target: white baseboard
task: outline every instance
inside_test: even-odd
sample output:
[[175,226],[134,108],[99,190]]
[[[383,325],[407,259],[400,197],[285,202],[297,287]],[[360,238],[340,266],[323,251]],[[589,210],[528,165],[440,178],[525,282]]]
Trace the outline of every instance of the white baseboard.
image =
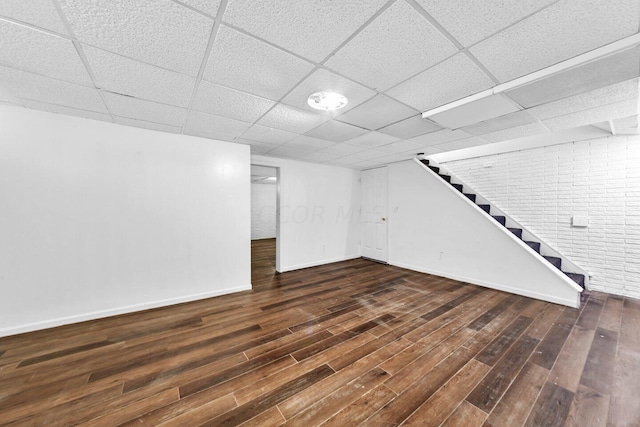
[[361,258],[360,254],[355,255],[350,255],[348,256],[329,259],[320,260],[308,263],[282,267],[280,272],[285,272],[297,270],[312,267],[338,262]]
[[393,262],[390,261],[389,264],[398,267],[451,279],[506,292],[558,304],[575,308],[579,308],[580,304],[580,293],[577,291],[575,298],[562,298],[551,295],[538,293],[533,291],[516,288],[494,283],[481,281],[448,273],[432,270],[401,263]]
[[0,337],[8,336],[60,326],[118,315],[167,306],[209,298],[244,291],[251,290],[251,284],[248,285],[222,289],[204,293],[196,294],[161,300],[121,307],[73,315],[63,317],[49,320],[30,323],[22,325],[0,328]]

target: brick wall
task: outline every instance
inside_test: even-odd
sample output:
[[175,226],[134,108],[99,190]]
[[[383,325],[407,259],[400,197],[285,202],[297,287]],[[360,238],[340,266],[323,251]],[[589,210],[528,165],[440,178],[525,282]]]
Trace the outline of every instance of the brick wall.
[[[557,250],[592,274],[590,289],[640,298],[640,136],[613,136],[606,138],[570,143],[442,163],[446,169]],[[588,215],[590,225],[586,228],[571,227],[572,215]]]
[[251,183],[251,240],[270,238],[276,238],[276,194],[277,186],[274,184],[263,184]]

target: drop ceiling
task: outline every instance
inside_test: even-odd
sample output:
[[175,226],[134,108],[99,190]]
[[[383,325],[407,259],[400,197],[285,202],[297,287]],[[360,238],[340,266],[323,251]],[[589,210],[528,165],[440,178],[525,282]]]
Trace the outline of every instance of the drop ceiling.
[[[490,88],[639,33],[640,3],[636,0],[511,0],[472,2],[465,0],[355,0],[345,1],[287,0],[260,2],[253,0],[1,0],[0,5],[0,104],[46,111],[156,130],[251,145],[252,153],[362,169],[413,157],[418,152],[433,154],[590,126],[616,133],[638,133],[638,78],[640,74],[640,49],[636,46],[443,114],[432,119],[422,119],[421,113]],[[306,102],[308,94],[327,89],[344,94],[350,101],[344,109],[333,112],[314,111]]]

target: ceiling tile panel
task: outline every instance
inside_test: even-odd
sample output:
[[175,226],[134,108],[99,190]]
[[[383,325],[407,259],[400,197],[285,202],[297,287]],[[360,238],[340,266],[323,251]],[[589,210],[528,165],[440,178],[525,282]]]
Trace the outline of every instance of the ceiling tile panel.
[[417,154],[422,146],[422,145],[416,142],[408,140],[402,140],[393,143],[382,146],[376,147],[376,150],[394,154],[410,152]]
[[350,140],[346,141],[346,144],[357,147],[361,149],[368,149],[377,147],[395,142],[399,139],[396,137],[373,131]]
[[418,143],[424,147],[443,143],[467,138],[471,136],[471,135],[461,130],[456,130],[444,129],[442,130],[412,138],[412,142],[413,141]]
[[416,0],[419,4],[465,47],[469,46],[491,35],[552,3],[557,0],[492,0],[488,1],[450,0],[444,2],[436,0]]
[[316,151],[335,145],[333,142],[322,139],[302,135],[285,144],[288,146],[303,147],[312,151]]
[[335,159],[328,162],[329,163],[341,165],[349,165],[364,161],[367,161],[384,157],[389,156],[389,153],[375,149],[372,149],[348,155],[339,157]]
[[0,84],[0,102],[2,102],[10,104],[15,104],[17,100],[12,96],[4,89],[2,84]]
[[[382,165],[393,162],[397,162],[411,160],[416,156],[412,153],[405,152],[407,153],[387,154],[381,157],[370,160],[368,162],[374,162],[378,165]],[[356,166],[367,163],[366,161],[356,164]]]
[[437,30],[421,15],[404,1],[397,1],[336,53],[325,65],[372,88],[382,91],[441,61],[457,52],[457,48]]
[[243,122],[236,120],[195,111],[190,111],[187,121],[184,132],[191,135],[226,141],[231,141],[244,133],[249,128],[250,123]]
[[2,0],[0,3],[0,16],[4,16],[45,29],[61,34],[69,35],[52,1],[53,0]]
[[345,123],[340,122],[333,120],[331,120],[305,133],[305,135],[316,138],[319,138],[335,142],[343,142],[368,132],[368,130]]
[[188,107],[195,84],[195,78],[182,74],[147,64],[99,49],[84,45],[83,50],[95,77],[96,84],[99,88],[118,93],[152,101],[183,107]]
[[219,0],[178,0],[182,3],[186,4],[207,14],[214,17],[217,15],[218,11],[221,1]]
[[341,144],[336,144],[323,149],[316,152],[328,156],[326,157],[333,156],[330,158],[336,158],[345,156],[353,154],[364,151],[362,147],[357,147],[343,143],[339,143]]
[[538,119],[526,111],[519,111],[508,114],[495,118],[484,121],[480,123],[464,127],[461,129],[471,135],[481,135],[502,130],[509,128],[528,124],[536,122]]
[[423,147],[418,150],[418,152],[421,152],[428,156],[429,155],[433,154],[440,153],[444,150],[440,149],[438,149],[437,146],[426,146],[428,147]]
[[288,143],[277,147],[266,153],[267,155],[272,156],[288,158],[292,158],[296,159],[308,154],[317,150],[307,147],[303,147],[297,146],[291,143]]
[[415,116],[380,129],[379,132],[391,135],[400,138],[407,139],[436,131],[441,129],[441,127],[428,120],[422,118],[420,114]]
[[179,127],[183,125],[186,115],[187,110],[183,108],[167,105],[106,92],[104,94],[106,102],[110,112],[115,116],[123,117]]
[[388,163],[389,162],[376,161],[375,159],[373,160],[365,161],[356,163],[351,165],[346,166],[357,170],[362,170],[375,168],[384,165]]
[[318,111],[311,108],[307,102],[309,95],[319,91],[326,91],[338,93],[344,95],[348,100],[348,104],[340,110],[330,111],[324,112],[324,114],[335,116],[342,114],[374,96],[375,92],[363,86],[329,71],[324,69],[318,69],[306,79],[282,100],[282,102],[300,109],[306,109],[312,111]]
[[288,50],[316,62],[320,62],[379,10],[385,4],[386,0],[319,1],[313,0],[288,1],[286,0],[258,2],[251,0],[230,0],[223,19],[232,24]]
[[108,122],[114,122],[109,114],[101,113],[73,108],[31,100],[22,100],[20,103],[29,108],[37,110],[44,111],[78,117]]
[[544,104],[553,101],[627,80],[640,76],[640,47],[636,47],[560,73],[555,75],[506,92],[505,94],[526,108]]
[[99,1],[73,0],[59,0],[72,29],[79,41],[89,44],[145,62],[193,76],[198,74],[213,25],[213,20],[169,0],[151,0],[141,1],[121,0]]
[[89,76],[73,44],[70,40],[47,34],[38,30],[33,30],[23,26],[0,20],[0,65],[36,73],[53,78],[87,86],[93,86]]
[[335,159],[337,156],[330,151],[324,150],[320,150],[315,152],[313,152],[302,156],[298,159],[301,160],[310,162],[323,163]]
[[225,26],[221,26],[211,52],[209,61],[205,70],[203,79],[274,100],[278,100],[313,69],[313,65],[270,45]]
[[425,111],[492,87],[496,84],[472,61],[464,54],[458,54],[423,72],[386,92],[389,95],[421,111]]
[[470,48],[470,52],[500,80],[504,82],[551,65],[582,53],[599,47],[637,32],[640,15],[640,3],[636,0],[621,0],[613,2],[609,0],[562,0],[557,3]]
[[[485,67],[503,82],[638,32],[640,4],[637,0],[494,0],[482,1],[392,0],[316,1],[309,0],[257,2],[248,0],[0,0],[0,103],[169,132],[249,144],[254,153],[285,156],[361,168],[412,157],[416,152],[440,152],[593,124],[609,130],[609,123],[622,134],[637,134],[640,46],[505,92],[423,119],[419,113],[495,86]],[[333,112],[319,112],[307,106],[308,95],[321,90],[338,91],[349,98],[347,108]],[[206,64],[202,65],[216,15],[222,3],[226,9]],[[437,28],[443,28],[470,50],[460,52]],[[202,68],[204,80],[195,82]]]
[[114,118],[116,123],[127,126],[135,127],[163,132],[172,133],[181,133],[181,127],[173,126],[141,120],[134,119],[125,117],[121,117],[115,116]]
[[368,129],[375,130],[415,115],[417,111],[383,95],[378,95],[346,113],[339,116],[337,120]]
[[233,89],[228,88],[205,81],[201,81],[192,108],[195,110],[243,121],[248,122],[255,122],[276,103],[273,101]]
[[532,108],[529,110],[538,117],[543,120],[572,113],[622,101],[629,99],[638,99],[638,78],[632,79],[570,97]]
[[551,131],[567,129],[615,119],[622,118],[638,114],[638,99],[630,99],[632,100],[623,101],[603,106],[556,117],[542,121]]
[[470,125],[518,111],[520,111],[515,104],[501,95],[492,95],[434,115],[429,117],[433,121],[445,127],[453,129],[462,128]]
[[442,152],[468,148],[481,145],[486,145],[488,142],[484,140],[477,137],[471,137],[465,139],[454,141],[449,142],[433,146],[427,148],[438,149]]
[[283,104],[278,104],[256,123],[263,126],[271,127],[299,134],[304,133],[312,129],[329,120],[330,117],[293,108]]
[[57,80],[3,67],[0,67],[0,97],[5,93],[16,98],[21,98],[80,109],[103,113],[107,113],[105,105],[96,89]]
[[234,142],[251,146],[251,154],[263,154],[268,152],[272,150],[278,146],[276,145],[270,144],[262,142],[254,141],[238,138]]
[[488,133],[482,135],[482,139],[491,142],[497,142],[521,138],[536,135],[548,133],[548,130],[538,121],[530,123],[512,127]]
[[298,134],[274,128],[258,125],[252,125],[246,132],[241,135],[243,139],[277,145],[280,145],[290,141],[299,135]]
[[24,100],[18,101],[19,100],[11,101],[6,101],[0,100],[0,105],[3,105],[17,107],[25,108],[26,106],[24,102]]

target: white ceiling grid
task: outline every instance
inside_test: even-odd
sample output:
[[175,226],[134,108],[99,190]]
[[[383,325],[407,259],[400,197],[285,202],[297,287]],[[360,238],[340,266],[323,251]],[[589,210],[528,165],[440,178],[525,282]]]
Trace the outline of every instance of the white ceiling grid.
[[[360,0],[337,2],[310,0],[282,0],[263,2],[248,0],[3,0],[0,4],[0,103],[155,130],[248,144],[254,153],[353,167],[361,169],[413,157],[416,152],[437,153],[589,125],[632,133],[637,130],[640,48],[633,48],[428,119],[421,119],[421,113],[638,33],[640,8],[638,0],[445,0]],[[306,102],[310,93],[327,89],[344,94],[350,101],[345,109],[328,113],[311,109]]]

